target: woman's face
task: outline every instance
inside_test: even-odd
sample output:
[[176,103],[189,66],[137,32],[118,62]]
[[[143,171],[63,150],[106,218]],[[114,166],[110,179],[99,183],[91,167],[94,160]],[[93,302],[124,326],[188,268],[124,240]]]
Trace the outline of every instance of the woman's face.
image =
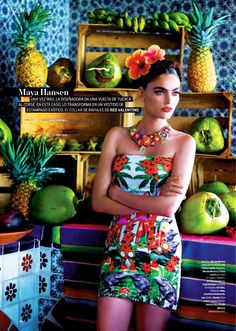
[[180,85],[180,80],[178,76],[173,74],[162,74],[157,77],[147,84],[145,91],[142,87],[139,90],[139,94],[141,99],[144,103],[144,111],[154,117],[164,119],[169,119],[173,114],[179,101]]

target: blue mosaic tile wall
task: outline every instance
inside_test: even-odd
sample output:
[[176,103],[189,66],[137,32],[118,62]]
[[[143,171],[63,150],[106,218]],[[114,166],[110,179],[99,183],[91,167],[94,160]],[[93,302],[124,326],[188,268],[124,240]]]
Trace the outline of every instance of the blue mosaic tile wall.
[[[78,23],[83,23],[87,22],[86,12],[93,10],[98,7],[113,8],[122,11],[128,11],[131,17],[136,14],[148,15],[153,11],[184,11],[188,12],[191,8],[191,0],[185,0],[179,1],[171,0],[168,1],[164,0],[155,1],[151,0],[139,1],[139,4],[134,0],[118,0],[114,1],[110,0],[42,0],[42,4],[51,10],[54,18],[53,22],[49,26],[47,32],[40,40],[39,47],[45,54],[48,64],[52,63],[58,58],[63,56],[68,57],[76,64],[76,56],[78,39],[77,32]],[[218,30],[213,49],[213,56],[218,79],[216,89],[216,91],[236,91],[236,69],[235,65],[236,59],[236,4],[235,0],[199,0],[198,2],[203,9],[207,11],[211,7],[215,7],[215,12],[218,17],[227,14],[231,15]],[[10,87],[17,86],[14,70],[14,64],[17,51],[13,44],[12,36],[14,27],[12,20],[18,7],[23,4],[23,0],[0,0],[0,87]],[[9,97],[8,100],[0,100],[0,114],[6,122],[17,130],[19,127],[19,111],[17,108],[17,103]],[[184,51],[183,90],[188,91],[186,76],[186,69],[190,50],[187,45]],[[232,141],[231,153],[236,154],[236,117],[234,114],[233,118]],[[26,4],[31,5],[33,1],[28,0]],[[213,112],[211,114],[216,116],[217,114]]]

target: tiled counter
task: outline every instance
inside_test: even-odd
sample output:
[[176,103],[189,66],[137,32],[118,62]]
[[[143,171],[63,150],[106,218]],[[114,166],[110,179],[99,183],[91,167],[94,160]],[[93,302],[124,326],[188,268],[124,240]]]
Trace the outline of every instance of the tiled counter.
[[[51,314],[60,301],[64,299],[64,283],[62,258],[60,249],[51,243],[47,245],[38,238],[31,235],[26,237],[21,240],[9,245],[0,246],[0,313],[0,331],[8,331],[9,325],[3,326],[3,319],[7,316],[11,322],[18,330],[23,331],[41,330],[51,323],[47,321],[47,315]],[[63,321],[56,321],[59,325]],[[44,330],[50,330],[49,328]]]

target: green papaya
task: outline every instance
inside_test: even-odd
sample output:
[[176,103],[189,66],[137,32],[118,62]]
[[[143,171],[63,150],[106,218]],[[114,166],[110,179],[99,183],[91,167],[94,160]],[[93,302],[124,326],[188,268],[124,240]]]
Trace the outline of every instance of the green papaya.
[[194,121],[191,125],[189,132],[189,134],[193,136],[193,137],[196,141],[196,151],[202,153],[215,153],[221,151],[224,147],[224,138],[223,134],[222,129],[219,122],[215,118],[209,117],[200,117]]
[[12,140],[12,134],[11,130],[7,124],[1,119],[0,120],[0,140],[4,145],[7,141],[11,142]]
[[103,88],[101,87],[108,88],[113,88],[117,86],[120,82],[122,78],[122,71],[119,63],[117,59],[113,54],[109,53],[105,53],[97,58],[89,64],[85,70],[85,74],[84,76],[85,80],[90,86],[94,87]]
[[49,224],[54,225],[58,225],[63,223],[71,219],[77,212],[78,207],[80,202],[77,198],[74,192],[69,187],[61,185],[49,185],[37,191],[33,195],[31,201],[31,216],[38,221]]

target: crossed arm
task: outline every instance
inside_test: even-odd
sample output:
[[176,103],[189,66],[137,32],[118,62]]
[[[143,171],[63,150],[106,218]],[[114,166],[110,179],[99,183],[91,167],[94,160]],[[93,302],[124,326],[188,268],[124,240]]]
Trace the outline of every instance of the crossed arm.
[[93,191],[92,206],[95,211],[100,212],[117,215],[126,215],[135,212],[143,212],[157,214],[168,217],[173,216],[179,207],[185,196],[191,176],[194,161],[195,151],[195,140],[189,136],[185,136],[181,144],[181,149],[175,154],[171,175],[166,182],[161,188],[159,196],[153,196],[137,195],[123,191],[118,185],[112,184],[111,171],[111,167],[115,154],[116,156],[117,136],[114,128],[114,131],[111,130],[106,137],[103,144],[103,148],[96,175]]

